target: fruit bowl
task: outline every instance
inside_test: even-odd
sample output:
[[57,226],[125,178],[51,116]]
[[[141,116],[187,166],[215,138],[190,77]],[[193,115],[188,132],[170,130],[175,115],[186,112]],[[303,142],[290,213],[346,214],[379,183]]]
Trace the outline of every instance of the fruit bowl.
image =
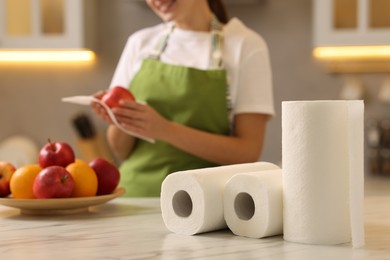
[[107,195],[93,196],[89,197],[67,198],[39,199],[15,199],[11,197],[4,198],[0,198],[0,205],[2,205],[15,208],[20,209],[21,214],[30,215],[61,215],[79,213],[88,211],[88,207],[99,205],[109,201],[124,194],[125,190],[124,188],[118,188],[112,193]]

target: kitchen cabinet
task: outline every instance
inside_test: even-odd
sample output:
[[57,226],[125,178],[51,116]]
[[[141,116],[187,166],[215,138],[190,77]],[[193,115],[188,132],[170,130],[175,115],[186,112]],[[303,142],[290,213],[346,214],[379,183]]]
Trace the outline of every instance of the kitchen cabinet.
[[320,0],[314,0],[313,12],[314,16],[314,46],[334,46],[357,45],[361,46],[372,45],[390,45],[390,17],[389,13],[390,7],[390,0],[332,0],[328,1]]
[[97,0],[0,0],[0,48],[7,49],[33,49],[37,48],[48,49],[69,49],[92,48],[93,46],[94,3]]
[[318,0],[314,0],[313,5],[313,54],[314,58],[322,63],[328,72],[339,73],[367,73],[390,72],[390,15],[387,14],[390,9],[390,0],[332,0],[328,1]]

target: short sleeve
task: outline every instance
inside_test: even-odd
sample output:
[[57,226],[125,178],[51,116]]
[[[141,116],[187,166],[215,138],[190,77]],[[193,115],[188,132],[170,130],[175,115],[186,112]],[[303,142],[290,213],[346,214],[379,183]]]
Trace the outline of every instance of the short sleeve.
[[270,65],[268,49],[265,47],[257,48],[248,53],[243,60],[239,68],[239,71],[237,79],[237,89],[238,87],[236,105],[233,114],[244,113],[259,113],[268,114],[273,116],[275,114],[273,97],[272,78],[271,66]]
[[132,53],[134,53],[133,48],[134,50],[134,42],[130,36],[123,50],[118,63],[115,70],[113,77],[111,81],[110,87],[119,86],[117,85],[128,87],[129,83],[131,79],[132,72],[131,70],[134,66],[135,61],[135,57],[133,57]]

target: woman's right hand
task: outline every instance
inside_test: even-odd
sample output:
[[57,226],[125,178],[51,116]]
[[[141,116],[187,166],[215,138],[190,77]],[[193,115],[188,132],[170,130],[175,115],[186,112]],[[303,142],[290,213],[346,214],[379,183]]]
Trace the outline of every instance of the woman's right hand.
[[[107,112],[104,107],[100,104],[96,102],[92,102],[91,107],[92,109],[98,117],[109,124],[113,124],[113,123]],[[107,92],[105,91],[99,91],[93,95],[94,97],[100,100],[104,95]]]
[[[113,152],[115,156],[121,160],[123,160],[127,158],[131,152],[134,144],[135,138],[125,133],[117,127],[112,121],[105,109],[102,105],[96,102],[92,102],[91,107],[92,109],[99,118],[106,122],[110,125],[107,130],[107,137],[108,143]],[[93,95],[97,99],[101,100],[104,95],[107,91],[100,91]]]

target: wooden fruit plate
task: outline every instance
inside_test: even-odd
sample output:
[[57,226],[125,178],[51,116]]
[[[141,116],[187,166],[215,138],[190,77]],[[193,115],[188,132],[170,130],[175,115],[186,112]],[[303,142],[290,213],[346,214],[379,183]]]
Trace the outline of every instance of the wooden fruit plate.
[[117,188],[112,194],[89,197],[71,198],[64,198],[42,199],[15,199],[11,197],[5,198],[0,198],[0,205],[16,208],[20,209],[21,214],[32,215],[60,215],[71,214],[75,213],[86,212],[90,206],[94,206],[102,204],[111,200],[124,194],[125,190],[124,188]]

